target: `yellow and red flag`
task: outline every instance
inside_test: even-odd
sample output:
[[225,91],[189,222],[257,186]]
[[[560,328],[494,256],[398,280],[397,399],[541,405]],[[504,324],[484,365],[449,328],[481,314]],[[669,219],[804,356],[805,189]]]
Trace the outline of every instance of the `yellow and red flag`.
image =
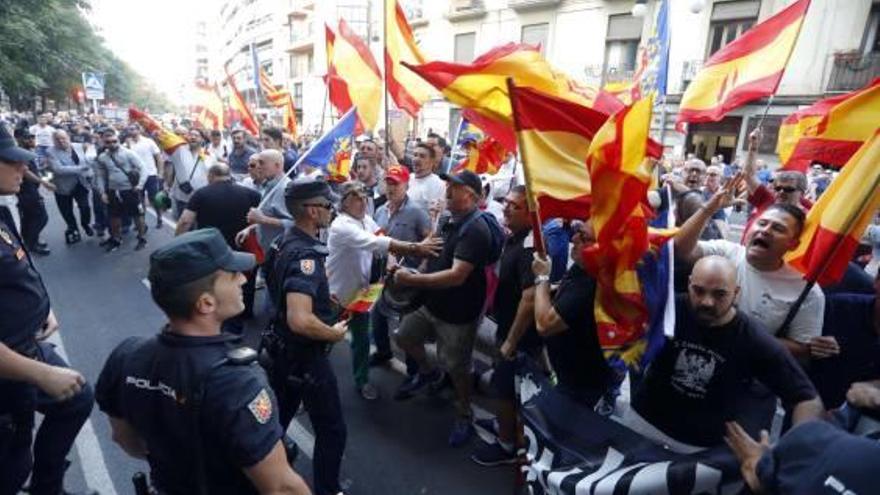
[[241,121],[241,125],[249,132],[255,136],[259,134],[259,127],[244,99],[238,89],[232,76],[227,72],[227,80],[230,90],[230,102],[231,108],[239,114]]
[[447,100],[471,111],[467,118],[501,143],[509,150],[515,149],[516,144],[507,79],[512,77],[516,86],[532,88],[546,94],[609,114],[623,107],[617,99],[601,91],[578,83],[555,69],[545,60],[536,47],[522,44],[509,43],[495,48],[477,58],[470,65],[438,61],[417,65],[401,62],[439,90]]
[[467,157],[460,161],[452,170],[456,173],[463,170],[468,170],[478,174],[486,174],[493,175],[497,174],[507,155],[507,149],[496,140],[490,136],[485,136],[477,141],[469,141],[467,145]]
[[730,111],[751,101],[775,94],[797,39],[811,0],[798,0],[780,12],[757,25],[710,57],[696,77],[688,86],[681,100],[676,128],[681,131],[684,123],[717,121]]
[[200,123],[204,128],[219,130],[224,127],[223,117],[224,115],[223,103],[216,86],[198,82],[195,84],[196,96],[196,103],[193,107],[193,110],[196,114],[196,121]]
[[511,101],[522,157],[530,211],[538,211],[543,219],[557,217],[571,219],[586,219],[590,216],[591,182],[586,160],[593,138],[608,118],[606,114],[590,108],[539,92],[531,88],[514,86],[510,88]]
[[297,126],[293,98],[289,91],[277,89],[263,68],[259,66],[259,83],[263,94],[269,104],[274,107],[283,109],[283,117],[285,130],[293,136],[296,137]]
[[139,123],[146,132],[154,136],[159,147],[168,155],[172,155],[177,148],[187,143],[185,139],[172,131],[164,127],[159,123],[147,114],[133,107],[129,108],[129,117],[130,121]]
[[652,112],[653,96],[640,100],[609,118],[592,140],[587,161],[592,189],[591,220],[597,241],[582,252],[586,269],[597,280],[597,291],[594,306],[599,342],[609,362],[632,366],[638,363],[647,345],[645,337],[648,314],[636,268],[637,264],[650,247],[648,225],[651,212],[646,202],[646,196],[652,177],[652,163],[649,159],[648,139]]
[[388,93],[398,107],[416,119],[420,108],[431,96],[433,90],[431,86],[400,62],[404,61],[413,64],[422,64],[426,62],[425,58],[417,45],[410,25],[400,4],[397,0],[385,0],[386,4],[385,9],[385,71],[386,85]]
[[843,166],[862,145],[868,139],[880,128],[880,78],[876,78],[873,82],[861,89],[850,93],[821,100],[806,108],[797,111],[785,119],[780,127],[777,149],[783,168],[805,172],[812,162],[839,167]]
[[341,116],[353,106],[357,107],[359,131],[371,131],[378,124],[383,88],[382,75],[368,47],[361,38],[354,33],[343,19],[339,20],[338,37],[327,27],[328,73],[326,79],[330,93],[330,101]]
[[860,238],[880,206],[880,133],[875,130],[875,134],[865,142],[846,164],[837,177],[810,210],[797,248],[786,255],[786,261],[796,269],[803,273],[808,281],[826,285],[834,284],[842,277],[859,243]]

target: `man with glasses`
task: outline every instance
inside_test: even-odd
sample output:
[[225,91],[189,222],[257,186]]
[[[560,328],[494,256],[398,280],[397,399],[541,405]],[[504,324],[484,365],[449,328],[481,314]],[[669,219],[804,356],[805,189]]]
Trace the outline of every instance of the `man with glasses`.
[[315,433],[313,464],[315,493],[319,495],[335,495],[341,493],[339,478],[342,458],[346,442],[346,431],[336,377],[327,356],[333,344],[343,340],[348,328],[347,320],[337,321],[326,272],[325,261],[329,253],[327,245],[319,240],[320,231],[330,225],[335,197],[325,181],[297,181],[288,185],[282,195],[295,223],[273,247],[266,261],[268,294],[276,308],[271,331],[264,335],[263,345],[268,359],[264,360],[273,390],[277,393],[281,426],[285,432],[301,404],[304,404]]
[[[367,213],[369,194],[365,186],[358,181],[348,181],[340,187],[340,213],[330,226],[328,240],[329,256],[327,260],[327,267],[331,296],[345,309],[354,302],[362,291],[368,288],[372,280],[374,255],[385,255],[393,253],[398,255],[420,257],[435,256],[439,250],[439,240],[428,238],[419,243],[396,240],[381,233],[381,229]],[[352,310],[348,328],[351,332],[352,364],[356,389],[361,397],[367,400],[375,400],[379,397],[377,389],[369,382],[369,312]]]
[[247,215],[247,220],[250,226],[240,232],[237,237],[237,242],[242,243],[252,229],[256,229],[259,243],[264,252],[268,252],[271,243],[293,224],[290,213],[285,205],[284,190],[290,182],[283,169],[283,156],[280,151],[273,149],[261,151],[257,156],[257,163],[264,181],[261,186],[262,201],[262,208],[251,208]]
[[141,201],[141,194],[146,180],[140,160],[135,153],[120,146],[119,138],[115,130],[107,129],[102,134],[105,149],[97,158],[97,182],[103,204],[107,204],[110,221],[110,238],[106,241],[105,250],[110,253],[122,245],[121,231],[123,215],[127,215],[135,220],[138,241],[135,250],[142,250],[146,245],[146,231],[143,205]]

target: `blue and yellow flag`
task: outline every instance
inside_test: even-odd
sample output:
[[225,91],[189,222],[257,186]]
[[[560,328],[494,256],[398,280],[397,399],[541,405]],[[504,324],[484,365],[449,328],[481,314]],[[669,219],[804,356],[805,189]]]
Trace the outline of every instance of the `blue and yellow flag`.
[[357,107],[352,107],[325,135],[318,139],[298,162],[303,163],[322,169],[330,181],[347,181],[350,175],[353,141],[353,137],[358,118],[357,113]]

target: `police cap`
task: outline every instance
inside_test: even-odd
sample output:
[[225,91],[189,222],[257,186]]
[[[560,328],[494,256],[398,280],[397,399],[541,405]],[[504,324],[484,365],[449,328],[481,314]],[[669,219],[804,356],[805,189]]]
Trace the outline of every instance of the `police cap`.
[[319,197],[323,197],[334,203],[338,198],[331,190],[329,184],[325,181],[321,179],[311,179],[309,180],[296,180],[287,185],[285,192],[285,198],[289,200],[304,200]]
[[151,284],[170,286],[180,285],[192,282],[220,270],[231,272],[241,272],[251,270],[255,265],[255,258],[252,254],[233,251],[228,245],[220,231],[214,227],[189,232],[177,237],[151,254],[149,276]]

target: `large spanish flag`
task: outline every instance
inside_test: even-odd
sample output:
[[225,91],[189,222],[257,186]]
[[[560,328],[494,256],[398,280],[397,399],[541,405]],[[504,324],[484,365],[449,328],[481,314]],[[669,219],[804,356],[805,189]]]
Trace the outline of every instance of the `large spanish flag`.
[[645,337],[648,315],[636,269],[637,264],[649,248],[648,221],[650,212],[646,202],[647,191],[651,182],[653,165],[648,156],[648,140],[653,104],[653,96],[640,100],[611,117],[598,131],[591,143],[587,160],[592,190],[591,220],[597,241],[582,252],[586,270],[597,279],[597,291],[594,306],[599,341],[610,364],[618,368],[621,363],[627,367],[637,365],[647,345]]
[[623,107],[616,98],[590,87],[578,83],[555,69],[545,60],[536,47],[520,44],[510,43],[495,48],[479,57],[470,64],[461,64],[438,61],[417,65],[401,62],[439,90],[447,100],[471,111],[467,118],[511,150],[515,148],[516,141],[512,117],[511,102],[508,91],[507,78],[513,77],[515,86],[529,87],[546,94],[609,114]]
[[865,142],[846,164],[837,177],[810,210],[798,247],[786,255],[786,261],[804,274],[807,281],[815,281],[823,285],[834,284],[842,277],[863,233],[880,206],[880,137],[880,133],[876,133]]
[[824,99],[787,117],[780,128],[777,150],[784,169],[806,171],[807,167],[813,162],[840,167],[847,163],[852,156],[880,127],[880,78],[876,78],[872,83],[857,91]]
[[385,77],[388,93],[398,107],[415,119],[423,103],[429,99],[433,91],[432,87],[400,62],[404,61],[413,64],[422,64],[426,61],[414,38],[411,27],[400,4],[397,0],[385,0]]
[[195,85],[195,105],[193,105],[193,110],[196,114],[196,121],[200,123],[204,128],[218,130],[224,127],[223,117],[224,115],[223,103],[216,86],[197,82]]
[[250,109],[239,91],[232,75],[227,72],[227,80],[230,90],[230,105],[233,110],[237,111],[240,116],[241,125],[249,132],[256,137],[259,133],[259,126],[254,118]]
[[684,122],[702,122],[717,121],[730,111],[751,101],[775,94],[797,39],[811,0],[798,0],[788,7],[754,27],[710,57],[696,77],[688,86],[681,100],[676,126],[680,131]]
[[185,139],[172,131],[166,128],[147,114],[133,107],[129,108],[129,120],[140,124],[147,133],[154,136],[158,145],[162,151],[171,156],[177,148],[187,143]]
[[[329,67],[333,69],[328,71],[328,85],[333,81],[332,77],[337,77],[343,81],[347,98],[336,95],[330,99],[340,114],[344,114],[353,106],[357,107],[358,119],[361,128],[366,132],[376,128],[379,118],[383,88],[382,75],[368,47],[361,38],[354,33],[343,19],[340,19],[338,27],[338,37],[328,35],[328,56],[332,56]],[[337,84],[337,90],[342,87]]]
[[539,212],[542,219],[557,217],[572,219],[586,219],[590,216],[591,183],[586,161],[591,142],[608,117],[602,112],[548,95],[527,87],[511,86],[510,95],[523,164],[530,210]]
[[346,83],[337,72],[336,68],[333,61],[334,57],[336,41],[336,35],[329,26],[325,24],[326,49],[327,57],[327,73],[324,78],[326,84],[328,89],[328,97],[331,104],[337,111],[340,116],[349,111],[353,106]]

